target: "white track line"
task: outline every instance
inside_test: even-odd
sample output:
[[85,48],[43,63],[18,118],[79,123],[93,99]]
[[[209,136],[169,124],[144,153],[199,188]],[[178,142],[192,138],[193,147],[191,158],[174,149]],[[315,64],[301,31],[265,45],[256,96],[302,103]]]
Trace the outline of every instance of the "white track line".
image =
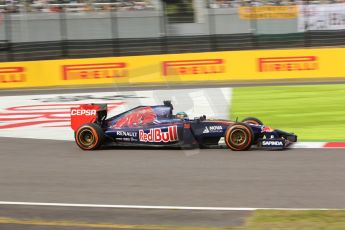
[[319,210],[323,211],[330,210],[338,210],[345,211],[345,208],[261,208],[239,207],[204,207],[182,206],[159,206],[137,205],[117,205],[95,204],[85,204],[63,203],[53,203],[31,202],[18,202],[4,201],[0,201],[0,205],[8,205],[31,206],[44,206],[67,207],[76,207],[99,208],[109,208],[132,209],[151,209],[174,210],[188,210],[211,211],[244,211],[267,210],[283,210],[298,211]]
[[291,148],[301,149],[302,148],[314,148],[319,149],[324,148],[324,146],[328,143],[326,142],[296,142],[291,145]]

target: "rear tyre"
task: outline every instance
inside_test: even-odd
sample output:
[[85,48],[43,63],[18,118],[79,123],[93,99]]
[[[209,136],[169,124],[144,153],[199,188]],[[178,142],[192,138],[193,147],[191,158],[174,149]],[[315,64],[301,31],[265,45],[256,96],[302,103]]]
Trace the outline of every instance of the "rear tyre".
[[82,126],[75,132],[75,140],[77,144],[81,149],[86,150],[94,150],[99,148],[103,142],[104,137],[104,133],[100,126],[94,123],[90,123]]
[[225,142],[228,148],[234,151],[245,151],[249,149],[253,143],[254,137],[253,131],[252,130],[248,124],[244,123],[236,123],[233,125],[228,127],[225,133]]
[[243,118],[242,122],[250,124],[261,125],[263,125],[263,122],[260,120],[254,117],[248,117],[244,119]]

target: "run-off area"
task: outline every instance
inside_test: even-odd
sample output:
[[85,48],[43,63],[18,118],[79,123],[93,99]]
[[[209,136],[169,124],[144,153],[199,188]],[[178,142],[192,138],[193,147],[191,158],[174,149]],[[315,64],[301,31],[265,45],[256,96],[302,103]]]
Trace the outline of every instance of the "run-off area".
[[94,103],[104,103],[108,104],[108,117],[112,116],[141,105],[162,105],[164,100],[169,100],[173,102],[175,112],[186,112],[192,118],[206,115],[207,117],[228,119],[231,99],[231,88],[205,88],[201,89],[183,89],[165,90],[143,91],[113,92],[82,93],[66,94],[24,95],[26,96],[7,96],[1,97],[0,106],[0,137],[6,137],[27,138],[61,140],[74,140],[73,132],[70,127],[70,108],[75,107],[81,104]]
[[265,125],[297,134],[299,142],[292,147],[299,148],[345,148],[345,109],[343,105],[345,98],[345,84],[331,84],[329,85],[307,85],[273,86],[241,87],[237,88],[221,87],[207,88],[171,89],[120,91],[107,89],[106,92],[50,94],[14,96],[2,96],[0,102],[0,137],[29,138],[59,140],[74,140],[73,132],[70,128],[70,108],[87,103],[108,103],[108,117],[109,117],[140,105],[157,105],[162,104],[164,100],[171,100],[174,106],[174,113],[185,111],[190,118],[199,117],[205,115],[209,118],[219,118],[236,120],[240,121],[247,117],[256,117],[263,121]]

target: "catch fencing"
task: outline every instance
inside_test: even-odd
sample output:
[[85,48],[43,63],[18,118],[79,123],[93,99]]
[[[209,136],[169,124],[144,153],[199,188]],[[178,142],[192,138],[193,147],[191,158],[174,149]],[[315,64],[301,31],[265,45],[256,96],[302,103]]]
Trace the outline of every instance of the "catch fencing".
[[174,7],[170,5],[151,6],[138,10],[119,10],[115,7],[104,7],[99,11],[100,5],[94,5],[95,11],[79,12],[80,4],[75,6],[59,5],[59,10],[51,12],[34,12],[0,13],[0,61],[20,61],[120,56],[203,52],[262,49],[317,47],[322,46],[345,46],[345,3],[333,4],[274,6],[240,6],[225,8],[214,8],[197,3],[203,1],[195,1],[194,5],[178,5]]

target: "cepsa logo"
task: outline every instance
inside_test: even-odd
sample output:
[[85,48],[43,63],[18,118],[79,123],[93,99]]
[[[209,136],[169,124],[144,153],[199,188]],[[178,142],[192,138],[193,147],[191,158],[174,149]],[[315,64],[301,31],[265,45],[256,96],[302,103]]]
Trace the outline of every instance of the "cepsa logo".
[[162,68],[163,76],[173,76],[186,75],[209,74],[213,74],[224,73],[225,71],[224,59],[200,59],[198,60],[188,60],[168,61],[162,62]]
[[23,67],[0,67],[0,82],[3,83],[10,83],[25,82],[26,80],[25,72],[25,68]]
[[65,65],[62,67],[63,75],[63,80],[76,80],[93,79],[116,78],[128,77],[128,71],[127,64],[122,62],[118,62],[120,63],[107,63],[91,64],[69,65]]
[[74,116],[83,116],[81,115],[90,116],[95,116],[97,111],[95,110],[85,110],[81,109],[83,110],[77,109],[71,109],[71,115]]
[[258,71],[261,72],[266,72],[287,71],[305,71],[316,70],[319,68],[318,59],[316,56],[295,56],[293,57],[279,57],[259,58],[258,61]]
[[173,142],[178,141],[177,130],[177,126],[169,126],[166,132],[162,131],[162,130],[163,129],[159,128],[150,129],[148,133],[144,133],[146,132],[143,130],[139,130],[139,140],[142,142],[158,142],[156,143],[162,142],[166,143],[167,142]]

